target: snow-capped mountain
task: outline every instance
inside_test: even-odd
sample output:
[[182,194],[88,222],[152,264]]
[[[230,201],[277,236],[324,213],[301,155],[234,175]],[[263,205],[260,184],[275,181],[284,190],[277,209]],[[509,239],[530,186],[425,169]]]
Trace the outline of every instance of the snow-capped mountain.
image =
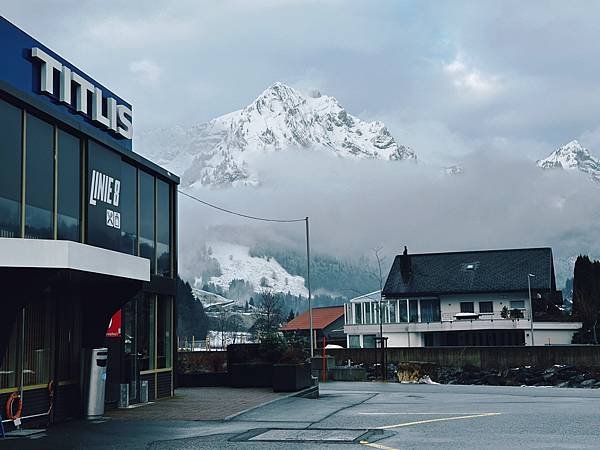
[[316,92],[305,96],[297,90],[278,82],[265,90],[258,98],[245,108],[188,128],[177,127],[143,133],[138,137],[139,151],[162,166],[181,176],[184,185],[203,185],[216,186],[239,185],[257,185],[260,181],[252,162],[254,157],[261,154],[295,148],[323,148],[331,151],[339,157],[360,159],[409,160],[416,161],[417,155],[408,147],[397,144],[383,123],[378,121],[365,122],[350,114],[332,97]]
[[259,292],[263,289],[268,289],[277,292],[297,296],[308,297],[308,292],[303,277],[289,274],[274,258],[263,258],[250,255],[250,247],[223,242],[211,242],[209,245],[210,257],[218,262],[220,272],[219,276],[213,276],[206,280],[196,279],[195,287],[199,289],[206,281],[226,291],[233,280],[243,280],[249,282],[255,292]]
[[600,182],[600,160],[590,154],[588,150],[581,145],[576,139],[572,141],[553,152],[547,158],[537,161],[537,165],[544,169],[552,169],[559,168],[570,170],[576,170],[588,174],[596,182]]

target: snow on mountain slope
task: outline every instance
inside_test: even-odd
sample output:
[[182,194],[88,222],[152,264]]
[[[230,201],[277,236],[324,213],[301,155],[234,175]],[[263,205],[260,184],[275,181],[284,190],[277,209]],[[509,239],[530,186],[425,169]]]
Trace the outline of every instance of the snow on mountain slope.
[[210,242],[211,257],[218,261],[222,276],[212,277],[208,281],[227,291],[232,280],[241,279],[250,282],[257,292],[264,288],[269,288],[276,292],[298,296],[308,297],[308,292],[305,286],[303,277],[291,275],[273,258],[262,258],[249,255],[250,248],[246,246],[221,242]]
[[576,170],[588,174],[594,182],[600,182],[600,160],[591,155],[588,150],[581,145],[577,140],[573,140],[550,154],[547,158],[537,161],[537,165],[544,169],[559,169]]
[[260,184],[256,168],[252,166],[253,156],[267,152],[281,151],[292,148],[325,148],[344,158],[398,160],[416,160],[417,156],[409,147],[398,145],[382,122],[365,122],[348,113],[339,104],[335,98],[317,93],[307,96],[284,84],[277,82],[268,88],[253,102],[245,108],[186,129],[179,127],[142,133],[138,138],[139,151],[159,164],[180,175],[184,185],[202,185],[219,186]]

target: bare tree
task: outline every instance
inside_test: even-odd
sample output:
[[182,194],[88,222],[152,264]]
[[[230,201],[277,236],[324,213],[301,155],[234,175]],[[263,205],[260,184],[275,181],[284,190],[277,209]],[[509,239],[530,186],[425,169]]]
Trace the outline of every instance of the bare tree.
[[371,274],[378,282],[380,291],[383,291],[384,278],[382,270],[382,266],[385,264],[386,258],[385,256],[381,254],[383,247],[377,247],[373,249],[373,252],[376,260],[377,266]]
[[282,302],[280,296],[270,290],[266,289],[260,293],[260,302],[258,306],[256,321],[254,327],[259,338],[264,335],[277,332],[284,319],[282,311]]

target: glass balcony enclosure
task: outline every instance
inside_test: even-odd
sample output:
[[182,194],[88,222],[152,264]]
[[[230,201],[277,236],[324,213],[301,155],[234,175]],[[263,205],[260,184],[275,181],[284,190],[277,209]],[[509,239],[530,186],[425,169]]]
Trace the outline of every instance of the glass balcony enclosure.
[[425,299],[384,299],[381,303],[381,313],[379,310],[379,300],[374,300],[345,304],[345,323],[349,325],[361,325],[380,324],[380,316],[384,323],[406,323],[410,322],[414,323],[441,322],[440,301],[436,298],[427,298]]

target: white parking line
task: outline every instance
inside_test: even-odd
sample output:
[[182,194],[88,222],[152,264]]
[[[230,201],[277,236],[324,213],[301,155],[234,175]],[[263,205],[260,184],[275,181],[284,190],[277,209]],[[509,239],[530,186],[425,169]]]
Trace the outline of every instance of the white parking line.
[[496,416],[502,413],[481,413],[483,414],[478,414],[461,416],[449,417],[410,422],[402,423],[400,424],[376,427],[378,429],[390,429],[410,426],[415,425],[446,421],[455,420],[459,420],[475,418],[483,417]]
[[[449,416],[458,415],[463,415],[466,413],[457,413],[435,412],[362,412],[358,415],[445,415]],[[486,413],[475,413],[478,414],[488,414]]]
[[361,441],[360,444],[374,448],[376,448],[382,450],[398,450],[398,449],[391,447],[386,446],[379,444],[374,443],[370,443],[366,441]]

